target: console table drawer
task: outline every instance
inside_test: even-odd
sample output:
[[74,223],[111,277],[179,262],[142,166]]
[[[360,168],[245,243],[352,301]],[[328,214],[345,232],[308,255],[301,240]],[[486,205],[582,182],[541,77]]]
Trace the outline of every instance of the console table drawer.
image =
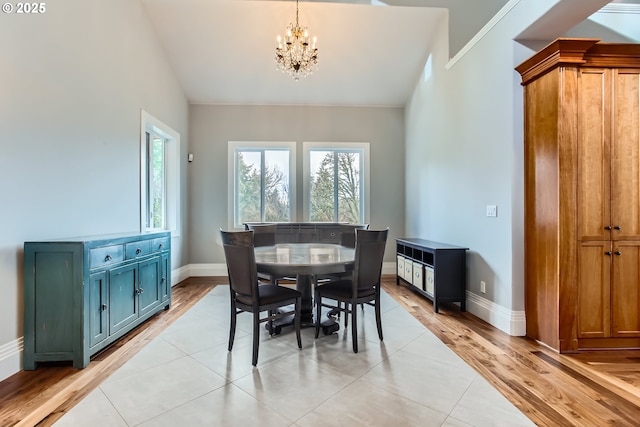
[[151,240],[151,253],[167,250],[170,248],[170,238],[157,238]]
[[90,259],[89,266],[90,269],[94,269],[114,264],[124,260],[124,254],[123,245],[112,245],[103,247],[90,249],[89,254]]
[[126,244],[126,249],[125,251],[126,255],[126,259],[132,259],[137,257],[141,257],[147,255],[151,253],[151,240],[141,240],[143,241],[131,242]]

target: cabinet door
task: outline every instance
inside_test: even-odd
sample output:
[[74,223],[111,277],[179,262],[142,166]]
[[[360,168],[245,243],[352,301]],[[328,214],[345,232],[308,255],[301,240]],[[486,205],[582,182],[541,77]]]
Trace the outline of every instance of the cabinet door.
[[164,302],[170,300],[171,285],[170,280],[170,264],[169,266],[170,260],[168,254],[162,254],[160,262],[160,279],[161,301]]
[[122,329],[138,318],[137,278],[138,274],[137,264],[133,263],[109,270],[109,302],[108,307],[109,313],[110,335]]
[[612,305],[612,328],[613,336],[620,337],[640,337],[640,242],[623,241],[614,243],[612,293],[611,297]]
[[108,335],[107,288],[107,271],[96,273],[89,275],[89,306],[86,308],[89,319],[89,347],[93,346],[105,339]]
[[611,70],[599,69],[581,70],[579,74],[577,144],[577,168],[578,240],[584,241],[597,240],[610,240],[610,156],[611,122],[610,118],[611,88]]
[[612,260],[611,247],[611,242],[607,241],[582,242],[579,251],[579,267],[577,293],[578,303],[578,338],[602,338],[610,336],[610,302],[611,264]]
[[613,79],[613,97],[612,132],[613,136],[612,149],[612,174],[611,183],[613,240],[640,240],[640,69],[621,70],[614,70]]
[[156,308],[160,303],[161,298],[160,281],[160,257],[158,256],[139,263],[139,277],[138,292],[140,316],[142,316]]

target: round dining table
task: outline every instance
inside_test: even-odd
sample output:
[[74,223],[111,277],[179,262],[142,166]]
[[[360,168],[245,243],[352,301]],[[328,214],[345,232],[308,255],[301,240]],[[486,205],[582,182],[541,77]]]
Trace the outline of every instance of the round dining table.
[[316,243],[283,243],[272,246],[255,247],[254,252],[258,272],[266,273],[274,277],[296,277],[296,289],[302,294],[301,321],[303,325],[314,325],[313,314],[313,307],[312,284],[315,277],[349,272],[353,269],[355,249],[336,244]]

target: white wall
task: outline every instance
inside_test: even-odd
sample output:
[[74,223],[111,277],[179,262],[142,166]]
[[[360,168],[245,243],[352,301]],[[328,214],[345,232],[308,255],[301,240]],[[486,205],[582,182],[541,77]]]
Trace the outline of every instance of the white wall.
[[[457,56],[448,62],[447,26],[444,22],[439,28],[431,51],[433,68],[430,79],[421,78],[406,109],[406,164],[407,234],[469,247],[467,262],[467,306],[470,311],[497,327],[515,335],[524,335],[523,192],[523,111],[521,80],[514,68],[535,52],[513,41],[517,36],[556,6],[571,13],[566,19],[567,29],[555,23],[559,36],[574,25],[572,19],[584,15],[583,19],[599,7],[590,2],[591,12],[584,10],[586,3],[579,0],[512,0],[485,30]],[[486,205],[498,205],[497,218],[486,217]],[[480,280],[487,283],[487,294],[480,293]],[[555,13],[554,20],[561,18]]]
[[[372,228],[390,227],[390,235],[385,256],[386,261],[393,261],[395,254],[394,237],[398,237],[404,232],[404,108],[277,106],[226,106],[192,105],[190,109],[190,149],[194,154],[194,162],[189,164],[189,187],[190,223],[189,240],[192,264],[217,264],[222,267],[222,274],[226,274],[225,260],[219,237],[219,228],[227,228],[229,224],[227,204],[227,181],[232,175],[228,169],[227,160],[228,141],[297,141],[298,167],[297,187],[298,215],[297,220],[302,221],[302,142],[370,142],[371,190],[371,217],[369,222]],[[209,268],[206,274],[212,274]]]
[[[58,0],[46,3],[47,11],[40,15],[1,14],[0,20],[0,192],[2,203],[0,210],[0,364],[0,380],[19,370],[23,330],[22,246],[24,241],[139,231],[140,189],[139,164],[140,110],[144,109],[181,133],[184,154],[187,149],[188,123],[188,103],[159,46],[141,3],[129,0]],[[185,264],[187,254],[180,239],[174,239],[173,268]],[[181,183],[186,198],[186,171]],[[183,219],[188,212],[183,208]]]

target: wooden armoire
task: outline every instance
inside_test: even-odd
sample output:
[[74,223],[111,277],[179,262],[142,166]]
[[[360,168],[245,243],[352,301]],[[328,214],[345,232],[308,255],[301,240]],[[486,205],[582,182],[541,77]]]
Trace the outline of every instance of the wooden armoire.
[[525,195],[525,302],[527,335],[561,352],[575,352],[583,349],[604,348],[640,348],[640,45],[600,43],[598,39],[575,39],[563,38],[553,42],[516,68],[523,78],[525,110],[524,151]]

